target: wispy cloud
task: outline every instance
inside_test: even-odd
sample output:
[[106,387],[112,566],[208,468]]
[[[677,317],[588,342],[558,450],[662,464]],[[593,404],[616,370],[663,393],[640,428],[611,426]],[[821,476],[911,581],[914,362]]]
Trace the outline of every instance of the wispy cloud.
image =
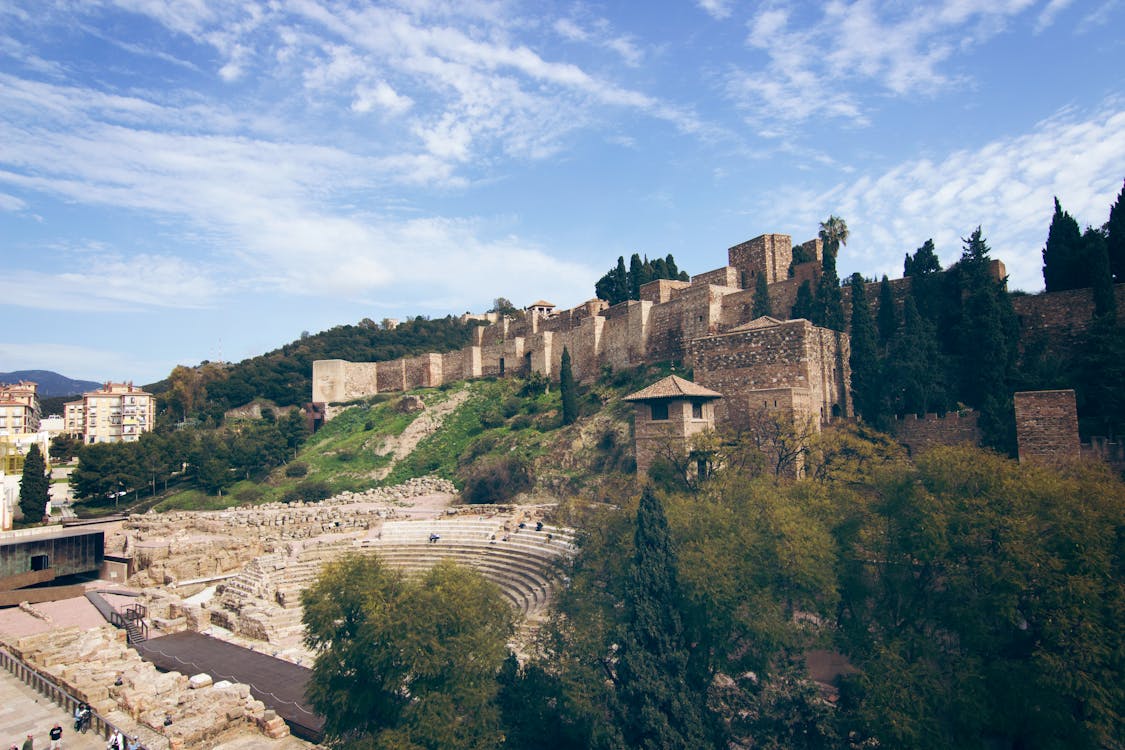
[[[960,256],[961,240],[980,224],[995,256],[1006,263],[1013,288],[1042,289],[1040,252],[1047,236],[1054,196],[1083,224],[1102,225],[1125,177],[1125,106],[1116,100],[1097,113],[1084,115],[1064,110],[1024,135],[998,139],[976,149],[956,151],[938,160],[911,160],[882,173],[858,173],[854,180],[818,194],[774,196],[783,206],[806,205],[846,217],[852,237],[841,258],[842,270],[898,277],[902,272],[902,257],[932,236],[945,265]],[[809,212],[799,217],[798,226],[814,227],[823,217]],[[773,216],[779,224],[792,222],[795,216]]]
[[[927,96],[961,82],[962,76],[951,63],[955,55],[975,48],[1005,30],[1008,20],[1027,11],[1035,0],[948,0],[934,4],[905,4],[880,0],[832,0],[815,19],[798,18],[789,4],[768,3],[748,21],[747,47],[766,58],[765,66],[743,65],[728,72],[726,92],[763,134],[778,135],[814,116],[837,118],[862,126],[870,119],[860,92],[874,83],[876,94]],[[1048,24],[1069,0],[1052,0],[1040,16],[1041,24]]]
[[733,0],[696,0],[698,6],[711,16],[718,20],[722,20],[727,18],[731,15]]

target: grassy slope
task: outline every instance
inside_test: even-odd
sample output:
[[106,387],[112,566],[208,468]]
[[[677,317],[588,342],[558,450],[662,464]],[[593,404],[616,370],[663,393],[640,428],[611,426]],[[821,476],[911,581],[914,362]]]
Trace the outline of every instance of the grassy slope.
[[466,401],[446,418],[441,429],[427,437],[380,482],[373,473],[388,466],[391,455],[384,451],[384,438],[401,434],[419,414],[402,414],[397,408],[401,395],[382,395],[358,404],[337,415],[304,445],[294,461],[308,466],[306,477],[286,477],[286,467],[277,468],[265,481],[239,481],[218,498],[193,489],[172,494],[157,505],[157,510],[186,509],[217,509],[239,504],[275,501],[303,482],[325,482],[334,492],[397,484],[410,478],[433,474],[458,483],[466,466],[483,459],[516,454],[535,464],[539,487],[556,492],[572,492],[608,474],[631,470],[631,406],[619,398],[654,381],[669,371],[664,366],[612,373],[580,391],[581,418],[575,425],[560,427],[560,399],[557,386],[552,385],[548,392],[528,392],[527,381],[514,378],[462,382],[442,389],[421,389],[410,393],[421,397],[430,408],[465,388],[470,393]]

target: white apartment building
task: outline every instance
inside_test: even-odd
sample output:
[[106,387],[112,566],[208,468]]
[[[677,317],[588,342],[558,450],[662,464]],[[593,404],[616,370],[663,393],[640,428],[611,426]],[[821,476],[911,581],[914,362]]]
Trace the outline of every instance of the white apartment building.
[[40,415],[40,408],[37,390],[37,383],[22,381],[15,384],[0,384],[0,437],[12,437],[37,433],[39,429]]
[[152,430],[155,425],[155,396],[129,383],[117,383],[107,382],[101,389],[86,393],[81,401],[70,402],[65,405],[64,419],[67,433],[82,437],[84,443],[129,442],[138,440],[141,434]]

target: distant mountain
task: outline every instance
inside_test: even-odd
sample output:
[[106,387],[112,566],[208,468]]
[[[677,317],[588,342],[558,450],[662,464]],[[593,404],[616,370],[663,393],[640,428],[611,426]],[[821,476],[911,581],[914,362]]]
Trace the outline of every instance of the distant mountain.
[[4,373],[0,373],[0,383],[15,383],[23,380],[37,383],[39,399],[77,395],[102,387],[102,383],[91,381],[71,379],[52,371],[38,370],[27,370]]

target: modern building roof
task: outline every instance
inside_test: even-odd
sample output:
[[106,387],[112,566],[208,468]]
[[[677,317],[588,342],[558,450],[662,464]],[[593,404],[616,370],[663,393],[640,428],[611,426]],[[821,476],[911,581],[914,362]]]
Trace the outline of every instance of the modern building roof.
[[690,398],[695,399],[720,399],[723,395],[675,375],[670,375],[639,391],[624,397],[625,401],[644,401],[678,399]]

